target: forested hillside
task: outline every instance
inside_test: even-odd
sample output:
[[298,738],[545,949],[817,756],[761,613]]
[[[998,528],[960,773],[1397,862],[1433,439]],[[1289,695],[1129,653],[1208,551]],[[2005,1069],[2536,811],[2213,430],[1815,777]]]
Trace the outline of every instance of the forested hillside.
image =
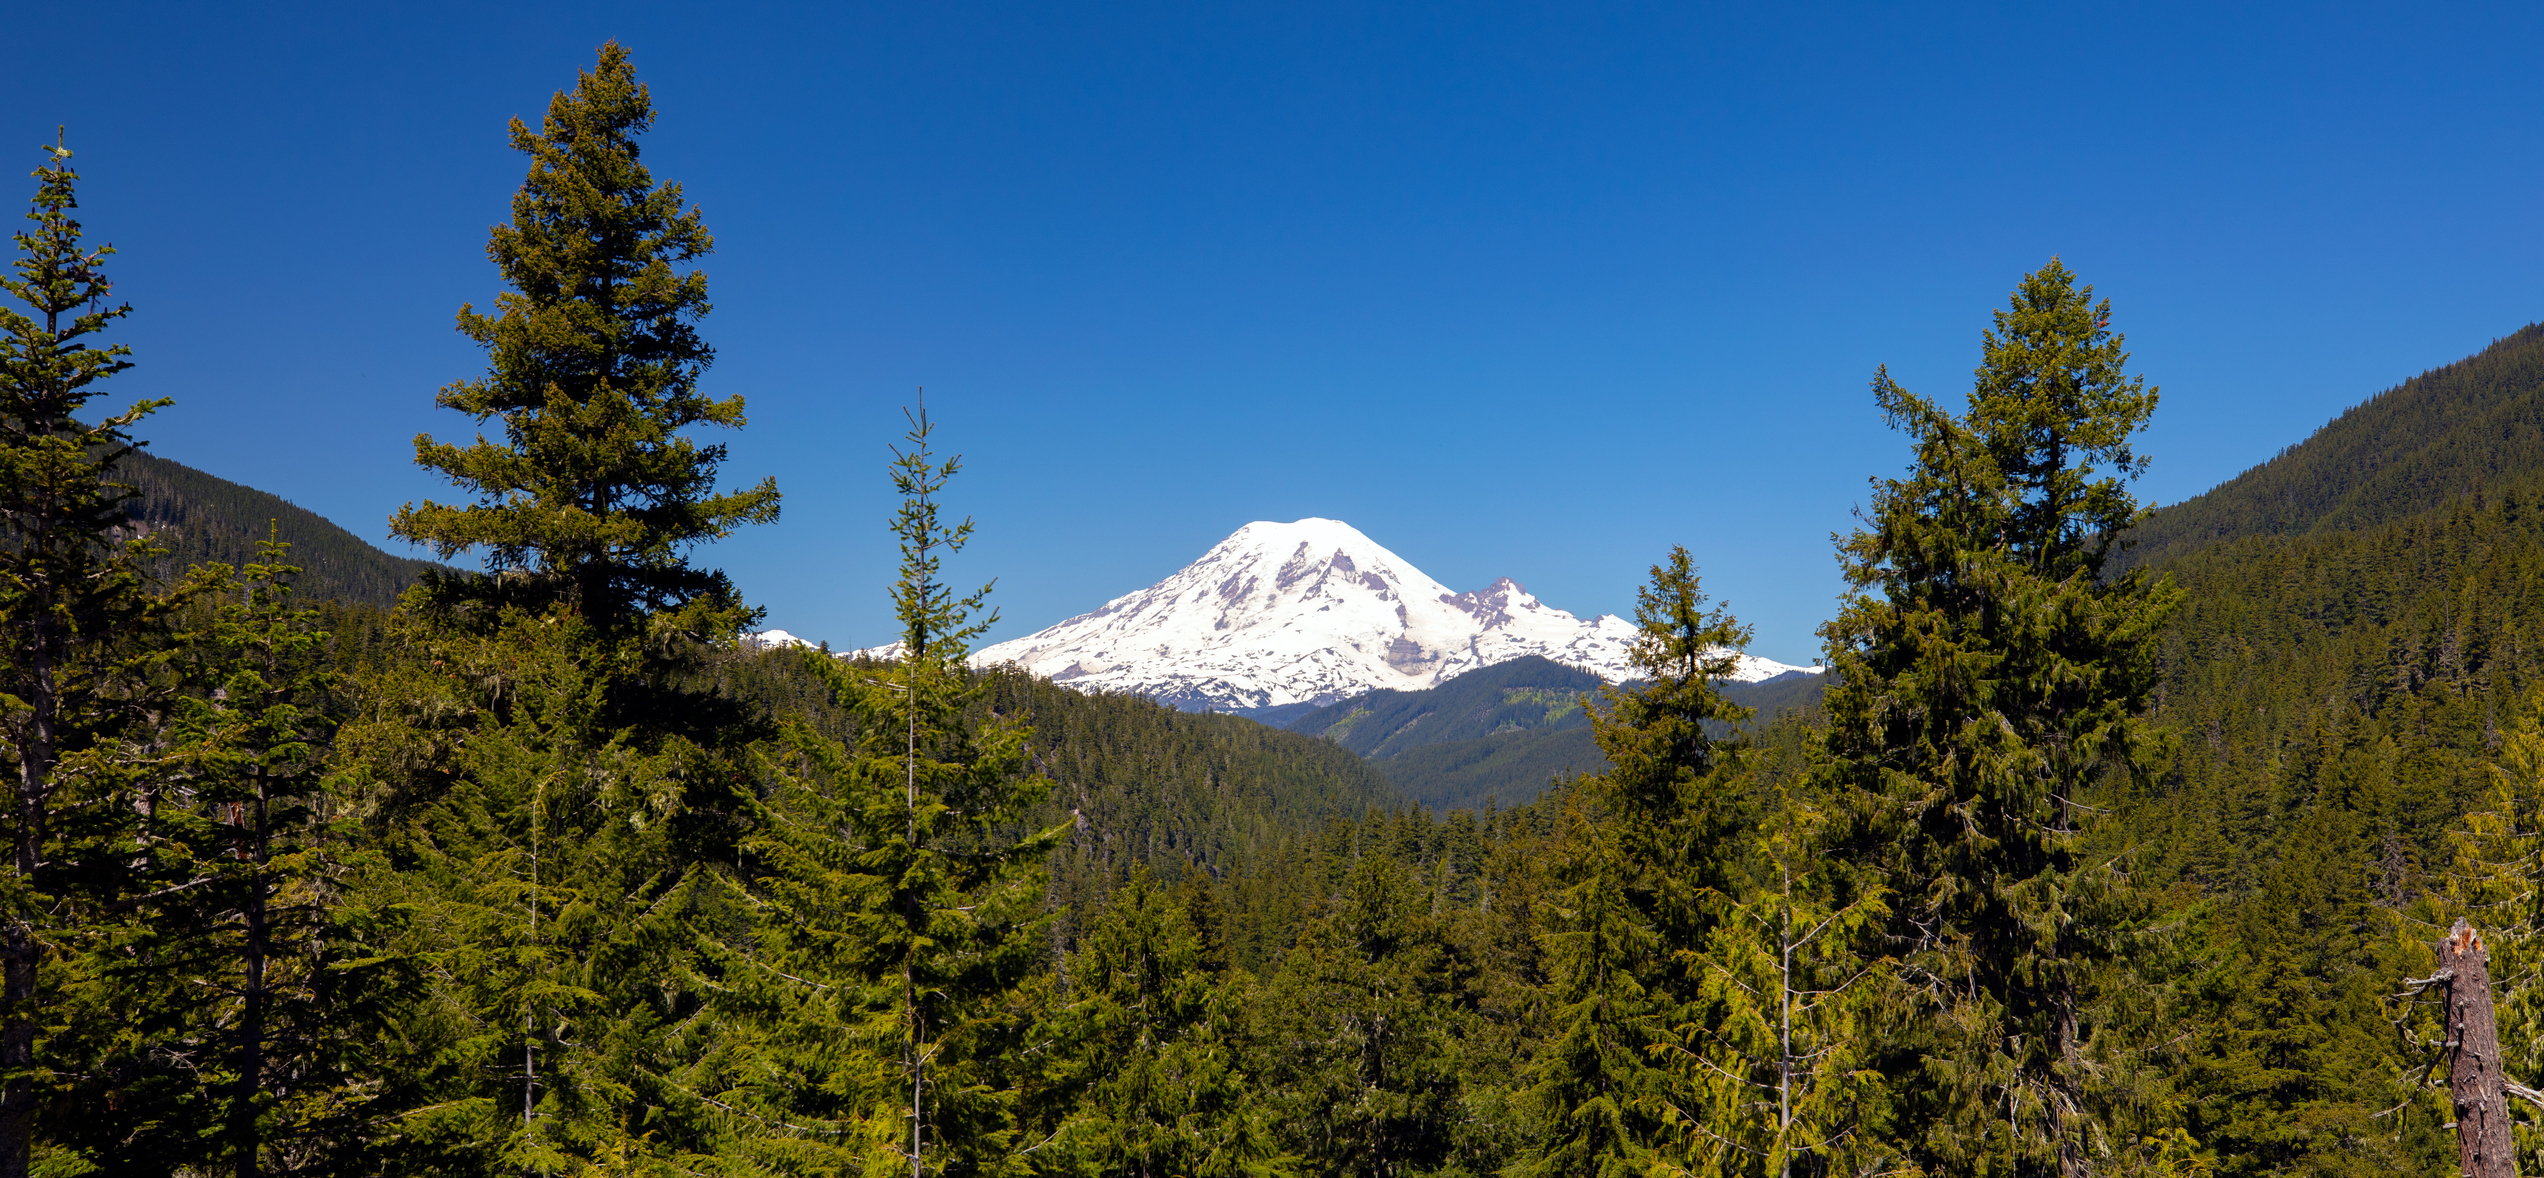
[[[2426,960],[2426,945],[2478,884],[2465,858],[2467,830],[2495,806],[2504,747],[2544,706],[2544,509],[2544,327],[2527,327],[2476,356],[2429,372],[2354,409],[2269,463],[2153,518],[2133,559],[2173,579],[2185,596],[2160,645],[2163,680],[2153,713],[2171,742],[2166,766],[2114,835],[2133,843],[2141,877],[2195,897],[2183,1020],[2199,1034],[2191,1081],[2209,1094],[2192,1112],[2191,1131],[2218,1151],[2220,1173],[2337,1172],[2366,1150],[2377,1168],[2433,1167],[2445,1146],[2388,1114],[2411,1099],[2419,1049],[2395,1037],[2385,994]],[[2524,921],[2490,914],[2495,937],[2523,937]],[[2528,1025],[2522,1066],[2533,1069],[2544,1038]]]
[[2134,531],[2130,563],[2159,564],[2206,544],[2250,536],[2301,534],[2314,529],[2351,529],[2389,522],[2441,507],[2467,492],[2526,480],[2544,471],[2544,323],[2522,328],[2475,355],[2424,373],[2361,403],[2269,461],[2199,496],[2164,508]]
[[[1609,767],[1588,729],[1589,718],[1579,701],[1600,691],[1600,677],[1535,655],[1474,670],[1433,688],[1417,691],[1376,690],[1308,713],[1290,722],[1290,730],[1317,735],[1362,754],[1404,797],[1439,814],[1532,802],[1552,784]],[[1816,708],[1822,684],[1817,675],[1796,675],[1760,683],[1723,682],[1718,688],[1725,700],[1754,710],[1753,723],[1761,726],[1786,710]],[[1729,736],[1731,726],[1716,724],[1715,735]]]
[[159,576],[169,580],[195,564],[214,561],[239,567],[255,559],[257,544],[272,536],[292,545],[293,559],[304,568],[300,591],[310,599],[367,604],[386,609],[434,563],[384,552],[333,522],[270,493],[214,476],[143,450],[119,466],[118,475],[139,493],[130,508],[133,519],[169,554],[158,563]]
[[[2504,471],[2489,486],[2434,510],[2349,531],[2322,525],[2301,536],[2253,536],[2190,551],[2160,565],[2187,593],[2163,644],[2164,686],[2155,713],[2175,742],[2170,765],[2127,824],[2145,877],[2198,897],[2193,977],[2185,980],[2185,1025],[2197,1028],[2196,1083],[2211,1095],[2194,1110],[2191,1130],[2220,1153],[2219,1173],[2340,1172],[2364,1148],[2377,1167],[2433,1168],[2451,1147],[2387,1116],[2411,1097],[2422,1050],[2395,1036],[2388,996],[2400,977],[2426,972],[2426,946],[2485,872],[2463,861],[2471,814],[2497,810],[2498,765],[2512,730],[2544,709],[2544,509]],[[2477,914],[2500,944],[2525,935],[2526,917],[2498,911]],[[2520,1074],[2534,1074],[2544,1037],[2533,1022],[2521,1027]],[[2510,996],[2532,1002],[2535,978],[2519,977]]]
[[1287,725],[1293,731],[1321,736],[1366,757],[1383,758],[1419,745],[1474,739],[1500,733],[1578,727],[1588,722],[1578,703],[1581,696],[1596,691],[1602,680],[1591,672],[1558,664],[1541,656],[1528,656],[1467,672],[1436,687],[1419,691],[1384,690],[1367,693],[1303,715]]

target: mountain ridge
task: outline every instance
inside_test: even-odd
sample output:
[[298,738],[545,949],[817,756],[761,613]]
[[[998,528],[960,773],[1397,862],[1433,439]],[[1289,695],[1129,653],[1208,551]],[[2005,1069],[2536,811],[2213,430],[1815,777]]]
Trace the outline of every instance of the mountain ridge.
[[386,552],[325,517],[273,493],[227,479],[139,448],[118,462],[111,479],[131,485],[137,494],[127,507],[135,526],[166,551],[153,569],[163,580],[174,581],[195,563],[218,562],[237,567],[257,559],[257,545],[271,536],[292,544],[287,561],[302,568],[295,589],[304,600],[345,602],[389,608],[423,572],[446,566]]
[[2533,483],[2544,470],[2544,322],[2509,333],[2471,356],[2429,369],[2352,406],[2270,459],[2180,503],[2161,508],[2130,533],[2126,564],[2158,566],[2211,545],[2252,536],[2286,536],[2378,526],[2433,510],[2475,490]]

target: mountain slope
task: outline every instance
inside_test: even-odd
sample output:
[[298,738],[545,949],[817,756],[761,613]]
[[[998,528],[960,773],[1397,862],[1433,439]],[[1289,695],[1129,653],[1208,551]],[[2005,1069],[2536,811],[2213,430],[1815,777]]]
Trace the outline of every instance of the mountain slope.
[[290,560],[304,569],[297,587],[302,598],[387,607],[433,563],[389,554],[321,516],[271,494],[139,450],[118,465],[117,477],[140,493],[129,506],[133,519],[169,554],[160,560],[160,576],[172,580],[193,564],[216,561],[238,566],[256,558],[256,544],[272,535],[291,544]]
[[1489,803],[1505,807],[1533,802],[1549,785],[1580,775],[1604,771],[1609,765],[1586,724],[1577,727],[1517,733],[1419,746],[1372,763],[1398,791],[1435,813],[1482,809]]
[[1578,705],[1579,696],[1596,690],[1604,681],[1596,674],[1537,656],[1527,656],[1454,677],[1434,688],[1417,691],[1380,690],[1367,693],[1302,716],[1288,725],[1291,730],[1324,737],[1365,757],[1385,758],[1418,746],[1484,738],[1505,733],[1583,726],[1588,720]]
[[[1405,796],[1436,811],[1479,808],[1488,798],[1508,806],[1533,801],[1552,779],[1605,770],[1607,763],[1592,739],[1580,699],[1603,683],[1597,675],[1532,656],[1472,671],[1426,691],[1376,690],[1303,715],[1289,725],[1293,731],[1317,735],[1364,756]],[[1794,674],[1756,683],[1725,682],[1719,688],[1729,701],[1755,710],[1760,724],[1791,708],[1816,708],[1824,682],[1816,674]]]
[[2297,535],[2320,529],[2354,529],[2400,520],[2443,506],[2471,489],[2544,476],[2544,324],[2529,325],[2466,359],[2430,370],[2347,411],[2275,457],[2197,497],[2161,509],[2134,533],[2130,562],[2157,565],[2215,542],[2257,535]]
[[[1035,634],[989,647],[976,656],[984,665],[1012,662],[1069,686],[1135,693],[1189,709],[1250,710],[1332,701],[1376,689],[1423,690],[1477,668],[1533,654],[1617,680],[1627,674],[1633,626],[1612,614],[1588,620],[1545,605],[1508,577],[1474,593],[1454,593],[1345,523],[1313,518],[1290,523],[1252,522],[1164,581]],[[1795,669],[1760,659],[1744,659],[1740,679],[1761,679]]]

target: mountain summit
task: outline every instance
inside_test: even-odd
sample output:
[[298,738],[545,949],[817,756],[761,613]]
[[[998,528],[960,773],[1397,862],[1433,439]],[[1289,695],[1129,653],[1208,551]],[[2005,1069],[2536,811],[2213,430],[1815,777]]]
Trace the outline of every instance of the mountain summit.
[[[1618,681],[1629,677],[1634,625],[1611,614],[1587,620],[1544,604],[1507,576],[1482,590],[1456,594],[1340,520],[1309,518],[1290,523],[1251,522],[1170,578],[1035,634],[988,647],[976,656],[980,663],[1013,662],[1072,687],[1131,692],[1187,709],[1226,710],[1327,703],[1373,689],[1421,690],[1472,669],[1534,654]],[[1803,669],[1743,655],[1735,680],[1752,682]]]

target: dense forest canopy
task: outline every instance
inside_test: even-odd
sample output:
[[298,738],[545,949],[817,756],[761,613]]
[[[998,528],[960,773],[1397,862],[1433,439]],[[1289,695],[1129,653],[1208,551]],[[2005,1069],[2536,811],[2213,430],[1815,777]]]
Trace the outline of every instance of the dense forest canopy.
[[[2403,385],[2210,495],[2148,516],[2131,490],[2159,392],[2132,368],[2112,307],[2056,258],[2017,281],[1960,399],[1872,384],[1910,459],[1838,545],[1849,587],[1825,630],[1829,676],[1742,688],[1723,682],[1749,631],[1709,597],[1687,551],[1660,544],[1637,606],[1636,682],[1615,685],[1535,659],[1312,712],[1291,731],[970,665],[992,599],[945,583],[943,560],[969,540],[959,459],[921,408],[893,454],[898,568],[873,574],[904,628],[893,660],[756,646],[748,591],[702,561],[714,541],[777,516],[774,481],[726,487],[715,431],[746,425],[741,397],[709,398],[704,216],[641,162],[653,98],[617,45],[513,132],[529,173],[488,249],[508,288],[458,321],[487,366],[440,392],[478,436],[415,449],[457,494],[401,510],[395,531],[477,571],[389,560],[316,518],[134,450],[154,401],[114,410],[122,306],[81,223],[69,147],[45,154],[0,313],[0,737],[12,778],[0,896],[0,1174],[1289,1175],[2442,1174],[2458,1164],[2446,1069],[2431,942],[2458,918],[2481,929],[2499,985],[2497,1061],[2515,1081],[2544,1071],[2544,457],[2536,327]],[[2544,1126],[2519,1105],[2513,1148],[2544,1163]]]

